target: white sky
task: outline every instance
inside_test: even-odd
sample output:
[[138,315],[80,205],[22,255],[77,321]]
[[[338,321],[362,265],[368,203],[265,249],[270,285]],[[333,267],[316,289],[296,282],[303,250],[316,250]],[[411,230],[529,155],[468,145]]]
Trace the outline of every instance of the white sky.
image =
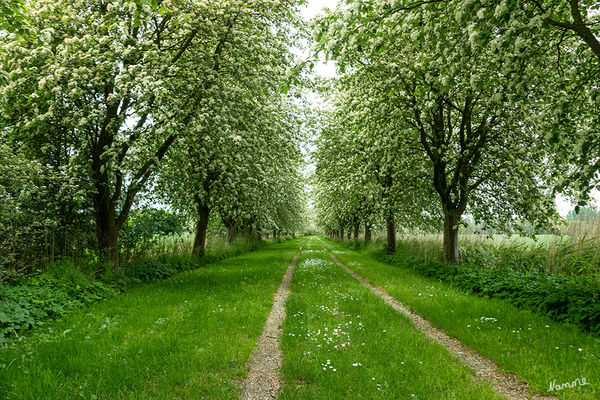
[[320,13],[323,8],[334,9],[337,3],[337,0],[308,0],[304,10],[302,12],[304,18],[309,19],[313,18],[315,16]]

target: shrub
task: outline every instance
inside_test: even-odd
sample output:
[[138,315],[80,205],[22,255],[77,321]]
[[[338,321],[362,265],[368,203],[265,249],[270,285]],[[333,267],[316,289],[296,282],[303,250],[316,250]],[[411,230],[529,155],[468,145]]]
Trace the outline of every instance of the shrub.
[[171,242],[181,237],[186,231],[186,220],[182,216],[160,209],[145,208],[132,210],[127,221],[121,230],[119,241],[125,257],[125,262],[129,262],[133,258],[138,260],[143,258],[148,249],[156,247],[163,247],[166,243]]
[[75,283],[67,277],[59,278],[52,274],[44,273],[37,275],[31,276],[14,285],[0,284],[0,343],[6,340],[6,336],[42,324],[48,319],[60,316],[77,307],[100,300],[115,292],[114,288],[101,281],[96,281]]

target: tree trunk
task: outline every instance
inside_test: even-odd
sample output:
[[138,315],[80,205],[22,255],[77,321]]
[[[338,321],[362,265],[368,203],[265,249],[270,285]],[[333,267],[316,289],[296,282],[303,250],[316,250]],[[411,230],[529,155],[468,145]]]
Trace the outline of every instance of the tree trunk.
[[347,237],[349,241],[350,240],[352,239],[352,230],[349,226],[347,233]]
[[97,235],[101,259],[107,261],[111,264],[113,271],[119,270],[119,258],[118,237],[119,233],[114,218],[108,218],[104,219],[96,217]]
[[340,229],[340,238],[343,242],[344,238],[344,229],[342,229],[344,228]]
[[204,256],[205,252],[206,233],[209,220],[210,208],[203,203],[201,204],[197,204],[198,216],[196,227],[196,232],[193,247],[193,255],[198,258],[202,258]]
[[115,215],[114,207],[106,185],[96,184],[97,192],[94,198],[96,230],[98,244],[99,256],[102,261],[110,263],[114,271],[118,270],[119,266],[119,250],[118,245],[119,227]]
[[356,241],[358,241],[359,233],[359,223],[355,223],[354,226],[353,239]]
[[457,226],[460,221],[460,217],[455,214],[450,213],[445,215],[444,222],[444,235],[443,239],[444,257],[444,261],[451,263],[458,263],[458,226]]
[[389,214],[386,219],[387,239],[387,253],[395,253],[396,247],[396,233],[394,217],[393,212],[389,212]]
[[364,241],[365,245],[368,245],[371,241],[371,229],[370,224],[366,223],[365,224],[365,230]]
[[235,228],[231,226],[232,227],[227,227],[227,244],[230,245],[235,241],[236,234],[235,229]]

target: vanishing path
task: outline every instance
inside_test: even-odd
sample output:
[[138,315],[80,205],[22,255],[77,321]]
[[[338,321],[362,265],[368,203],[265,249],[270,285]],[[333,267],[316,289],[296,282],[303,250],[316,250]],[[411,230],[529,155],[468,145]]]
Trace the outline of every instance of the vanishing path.
[[515,375],[501,372],[500,368],[491,360],[464,346],[458,339],[451,337],[441,330],[433,326],[428,320],[413,312],[400,302],[392,297],[382,288],[371,285],[367,279],[359,275],[336,258],[333,254],[323,247],[333,260],[348,273],[359,281],[373,293],[381,298],[394,309],[409,318],[415,326],[429,338],[440,344],[465,364],[474,370],[477,378],[490,381],[494,390],[499,394],[509,399],[520,400],[539,400],[556,399],[552,396],[540,395],[533,392],[528,384],[520,379]]
[[240,398],[243,400],[252,400],[276,398],[281,386],[281,381],[279,373],[282,361],[282,356],[280,348],[281,327],[286,317],[285,303],[290,294],[290,285],[296,264],[302,248],[301,247],[288,268],[278,289],[274,296],[273,306],[265,324],[264,330],[258,340],[256,347],[250,356],[251,367],[244,385],[244,390]]
[[[501,302],[463,294],[425,278],[411,278],[406,268],[382,264],[353,251],[341,251],[344,245],[313,237],[267,245],[255,251],[183,273],[163,281],[146,284],[73,312],[0,347],[0,399],[149,399],[164,398],[195,399],[419,399],[452,400],[551,399],[543,392],[546,379],[562,383],[579,377],[588,379],[590,385],[551,392],[562,400],[598,400],[600,364],[596,355],[600,340],[569,330],[567,326],[514,309],[500,313]],[[518,375],[504,373],[502,367]]]

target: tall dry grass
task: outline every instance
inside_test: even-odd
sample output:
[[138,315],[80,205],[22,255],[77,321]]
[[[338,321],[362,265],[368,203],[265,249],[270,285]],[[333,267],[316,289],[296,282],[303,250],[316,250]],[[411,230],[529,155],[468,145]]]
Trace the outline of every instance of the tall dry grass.
[[[593,221],[571,221],[560,228],[560,234],[556,235],[549,234],[532,237],[525,237],[517,235],[491,235],[466,233],[459,235],[459,253],[460,261],[497,269],[506,268],[531,272],[535,271],[556,274],[592,275],[600,278],[600,220]],[[442,261],[443,257],[443,236],[439,234],[409,233],[398,234],[397,245],[398,251],[405,251],[415,256],[428,260]],[[379,233],[377,243],[382,243],[384,235]]]

